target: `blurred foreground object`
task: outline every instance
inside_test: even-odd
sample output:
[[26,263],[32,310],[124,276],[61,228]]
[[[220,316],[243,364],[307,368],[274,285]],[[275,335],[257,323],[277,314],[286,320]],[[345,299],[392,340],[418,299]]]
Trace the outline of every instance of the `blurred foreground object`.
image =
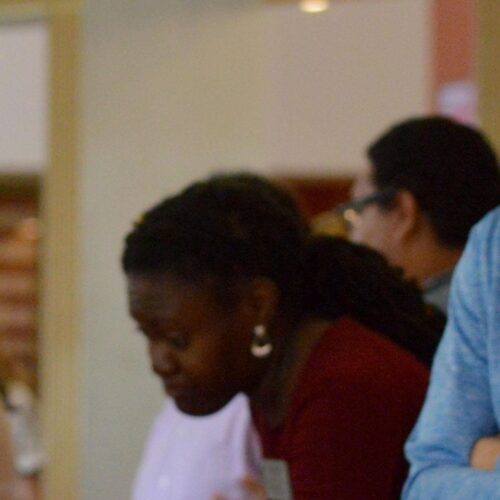
[[37,409],[34,395],[28,386],[20,382],[14,382],[8,387],[7,394],[8,405],[6,414],[11,427],[15,467],[19,475],[24,476],[30,476],[39,473],[42,468],[45,461],[45,457],[39,434]]
[[348,231],[343,219],[336,211],[327,211],[319,214],[312,218],[311,223],[314,232],[318,234],[322,234],[344,238],[348,238]]
[[0,500],[11,500],[13,496],[15,479],[16,479],[14,465],[12,459],[12,451],[10,430],[3,405],[0,402]]

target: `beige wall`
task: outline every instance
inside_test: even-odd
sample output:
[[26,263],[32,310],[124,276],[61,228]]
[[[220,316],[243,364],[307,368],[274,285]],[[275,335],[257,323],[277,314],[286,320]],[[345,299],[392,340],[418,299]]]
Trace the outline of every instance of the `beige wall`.
[[332,165],[337,173],[350,173],[362,164],[364,147],[384,128],[394,122],[429,109],[432,78],[430,61],[431,45],[431,0],[393,1],[389,0],[359,1],[333,3],[329,11],[320,15],[304,15],[295,5],[277,6],[268,9],[265,16],[266,32],[266,102],[264,119],[266,126],[266,163],[276,169],[291,169],[298,174],[307,166],[318,173],[332,174]]
[[158,384],[149,373],[143,342],[127,318],[124,285],[119,266],[122,238],[142,210],[191,179],[205,174],[211,167],[225,165],[259,165],[263,164],[262,143],[262,17],[256,1],[229,2],[218,0],[188,1],[156,0],[132,1],[90,0],[87,5],[83,72],[84,88],[83,158],[82,163],[84,261],[83,266],[84,303],[84,441],[83,499],[88,500],[126,499],[146,432],[162,398]]
[[[327,18],[300,18],[286,6],[279,12],[257,0],[87,0],[84,21],[83,84],[83,134],[81,167],[83,313],[83,499],[88,500],[126,499],[146,431],[162,398],[158,384],[149,373],[143,343],[127,318],[124,285],[119,266],[122,239],[137,214],[160,197],[216,167],[251,166],[259,170],[291,164],[357,166],[362,158],[359,149],[371,135],[394,119],[411,112],[424,112],[427,100],[425,0],[360,0],[357,5],[367,7],[368,16],[362,8],[343,4]],[[287,52],[287,46],[299,45],[300,33],[294,29],[304,30],[305,41],[301,58]],[[324,47],[326,57],[312,56],[317,46]],[[307,101],[302,100],[316,87],[321,92]]]

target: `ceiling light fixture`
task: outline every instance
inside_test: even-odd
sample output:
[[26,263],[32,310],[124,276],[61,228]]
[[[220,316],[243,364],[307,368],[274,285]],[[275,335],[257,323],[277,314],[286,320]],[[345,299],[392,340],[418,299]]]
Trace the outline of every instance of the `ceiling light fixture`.
[[329,0],[301,0],[299,3],[299,7],[303,12],[310,13],[320,13],[325,11],[329,9],[330,4]]

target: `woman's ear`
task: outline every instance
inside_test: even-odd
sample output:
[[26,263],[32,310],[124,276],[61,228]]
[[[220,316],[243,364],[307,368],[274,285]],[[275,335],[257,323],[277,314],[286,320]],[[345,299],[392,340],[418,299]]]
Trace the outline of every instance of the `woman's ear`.
[[269,324],[275,316],[277,311],[280,299],[280,291],[275,283],[268,278],[260,277],[251,280],[245,287],[242,294],[241,306],[243,311],[254,324]]

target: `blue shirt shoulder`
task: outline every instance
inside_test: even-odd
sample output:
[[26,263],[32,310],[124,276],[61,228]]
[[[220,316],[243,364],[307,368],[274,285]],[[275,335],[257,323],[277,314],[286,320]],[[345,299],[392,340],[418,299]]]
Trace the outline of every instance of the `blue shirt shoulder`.
[[498,434],[500,425],[500,207],[488,214],[472,231],[467,246],[454,274],[452,281],[448,323],[434,361],[428,395],[418,422],[406,446],[406,453],[411,465],[410,472],[403,494],[404,499],[443,499],[465,500],[500,499],[500,471],[489,473],[472,469],[469,465],[469,455],[474,444],[479,438]]

